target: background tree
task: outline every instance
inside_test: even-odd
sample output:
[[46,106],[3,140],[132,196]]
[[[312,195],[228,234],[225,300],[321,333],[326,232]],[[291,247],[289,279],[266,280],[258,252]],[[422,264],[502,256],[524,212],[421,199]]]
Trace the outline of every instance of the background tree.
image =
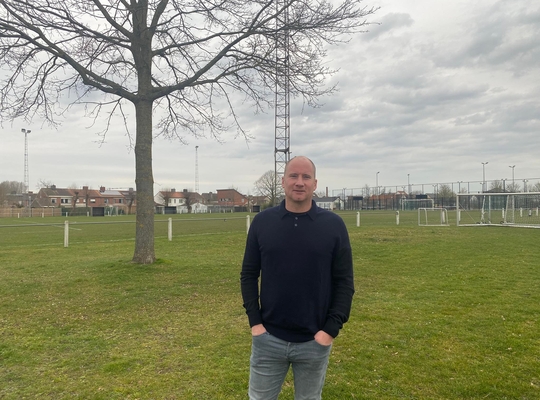
[[517,193],[521,192],[521,187],[519,183],[514,182],[506,185],[506,191],[510,193]]
[[363,188],[363,194],[365,198],[369,198],[371,194],[372,190],[371,186],[369,184],[365,184]]
[[490,185],[490,192],[496,193],[505,191],[505,185],[502,181],[498,180],[494,180],[496,181],[492,181]]
[[192,209],[193,205],[197,202],[199,195],[199,194],[194,192],[188,191],[184,191],[186,192],[183,192],[184,199],[184,203],[182,204],[187,207],[188,213],[192,213]]
[[80,191],[78,190],[74,190],[74,195],[72,201],[73,201],[72,208],[72,212],[74,216],[76,213],[76,211],[77,203],[79,199]]
[[438,188],[438,195],[439,205],[444,207],[446,205],[450,205],[454,202],[455,198],[455,194],[452,189],[450,185],[446,184],[441,184]]
[[170,200],[175,192],[175,191],[169,188],[167,188],[159,192],[162,199],[162,203],[164,207],[168,207],[170,204],[169,205]]
[[276,174],[274,170],[269,170],[262,175],[254,184],[255,189],[255,193],[259,196],[265,196],[268,200],[269,206],[273,206],[278,204],[279,200],[284,194],[283,189],[281,185],[281,181],[277,182],[275,181],[280,179]]
[[[324,86],[324,79],[333,72],[323,64],[326,45],[338,43],[367,24],[365,18],[375,10],[363,7],[360,0],[290,0],[277,7],[275,0],[232,0],[224,1],[202,0],[50,0],[43,2],[32,0],[0,0],[0,62],[4,71],[9,71],[0,88],[0,117],[5,120],[41,118],[58,125],[58,114],[66,114],[74,105],[84,105],[89,117],[96,119],[102,114],[106,121],[105,135],[115,116],[119,116],[129,134],[129,104],[135,108],[135,134],[134,147],[136,170],[137,212],[134,263],[151,263],[155,260],[152,153],[152,142],[156,134],[181,138],[181,133],[187,131],[195,135],[208,134],[216,136],[232,123],[242,132],[230,95],[237,91],[259,111],[270,105],[275,87],[275,74],[288,73],[291,97],[302,96],[308,104],[315,105],[319,96],[333,90]],[[284,32],[289,33],[289,59],[276,61],[277,38]],[[157,122],[152,119],[156,109],[164,110]],[[219,108],[218,104],[229,106],[228,114]],[[289,18],[284,18],[286,6]]]
[[127,203],[128,210],[128,214],[131,214],[133,205],[136,199],[136,194],[135,192],[131,187],[128,192],[125,195],[125,196]]
[[8,195],[13,194],[19,194],[23,193],[25,186],[23,182],[11,181],[4,181],[0,183],[0,206],[4,206],[8,205]]
[[36,188],[38,191],[43,188],[50,188],[55,184],[51,181],[43,179],[39,179],[36,185]]

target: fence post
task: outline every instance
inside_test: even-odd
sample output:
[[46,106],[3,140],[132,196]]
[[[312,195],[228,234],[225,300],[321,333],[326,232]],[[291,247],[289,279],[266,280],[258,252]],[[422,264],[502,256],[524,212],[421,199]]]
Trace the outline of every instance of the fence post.
[[356,226],[359,227],[360,227],[360,212],[357,212],[356,221]]
[[247,215],[246,222],[246,233],[250,232],[249,231],[250,225],[250,215]]
[[171,241],[172,241],[172,218],[168,218],[168,240]]
[[69,221],[66,220],[64,224],[65,224],[64,229],[64,246],[66,249],[69,245]]
[[400,221],[399,220],[399,211],[396,211],[396,225],[399,225]]

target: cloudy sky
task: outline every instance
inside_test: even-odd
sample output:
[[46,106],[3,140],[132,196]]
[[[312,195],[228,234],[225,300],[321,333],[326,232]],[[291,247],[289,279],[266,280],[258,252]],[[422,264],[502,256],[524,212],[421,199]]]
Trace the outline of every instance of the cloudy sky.
[[[409,0],[366,0],[365,4],[381,8],[370,20],[380,24],[369,26],[369,32],[354,36],[349,43],[329,50],[329,65],[340,70],[328,83],[338,83],[339,92],[322,100],[324,107],[317,109],[303,108],[300,101],[293,103],[291,115],[291,155],[307,155],[317,164],[319,190],[328,189],[330,194],[375,185],[401,188],[409,183],[417,190],[420,184],[468,182],[471,191],[479,191],[485,162],[486,180],[512,179],[513,164],[517,183],[528,178],[532,183],[540,180],[540,3],[536,0],[479,0],[475,1]],[[0,180],[24,181],[24,128],[32,130],[28,137],[30,189],[35,190],[39,180],[52,182],[61,187],[88,185],[93,188],[134,188],[134,155],[120,122],[112,128],[103,143],[89,120],[74,118],[55,130],[40,122],[5,124],[0,129]],[[201,193],[234,186],[245,194],[254,193],[254,183],[265,171],[274,169],[274,140],[273,113],[254,115],[251,111],[241,113],[241,123],[254,139],[247,143],[233,131],[222,136],[222,144],[210,139],[185,138],[188,144],[158,138],[154,145],[154,174],[156,191],[164,188],[195,189],[195,151],[197,145],[199,185]]]

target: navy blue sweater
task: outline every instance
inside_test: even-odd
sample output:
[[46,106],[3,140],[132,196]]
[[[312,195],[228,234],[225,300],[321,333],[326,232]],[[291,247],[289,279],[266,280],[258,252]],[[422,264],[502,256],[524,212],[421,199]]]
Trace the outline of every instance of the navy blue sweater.
[[250,326],[262,323],[270,334],[290,342],[302,342],[313,340],[315,334],[321,329],[333,337],[337,336],[344,323],[348,320],[354,291],[352,256],[348,234],[342,219],[334,213],[317,207],[313,201],[309,212],[302,214],[288,212],[283,201],[279,206],[268,209],[260,213],[254,218],[248,234],[241,274],[241,291]]

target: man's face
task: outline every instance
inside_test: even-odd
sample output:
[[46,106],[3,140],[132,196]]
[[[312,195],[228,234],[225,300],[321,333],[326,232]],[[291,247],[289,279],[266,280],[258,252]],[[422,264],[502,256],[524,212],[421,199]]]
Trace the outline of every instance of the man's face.
[[284,175],[282,179],[282,183],[287,201],[298,204],[311,204],[313,193],[317,187],[317,182],[313,166],[309,159],[300,157],[291,160],[288,164]]

